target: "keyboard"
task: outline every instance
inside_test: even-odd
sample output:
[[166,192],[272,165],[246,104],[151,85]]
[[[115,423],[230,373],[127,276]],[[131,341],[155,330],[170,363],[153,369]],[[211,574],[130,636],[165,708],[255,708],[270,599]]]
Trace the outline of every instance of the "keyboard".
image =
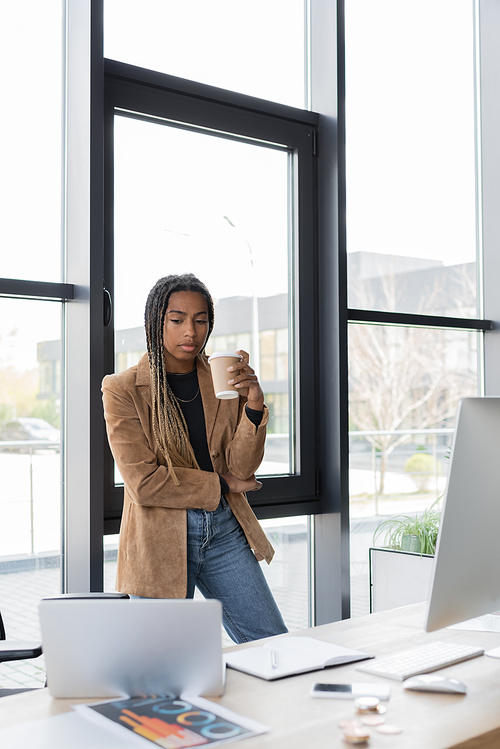
[[382,657],[355,667],[357,670],[376,675],[402,681],[412,676],[431,672],[482,655],[485,651],[480,648],[460,644],[444,642],[433,642],[417,646]]

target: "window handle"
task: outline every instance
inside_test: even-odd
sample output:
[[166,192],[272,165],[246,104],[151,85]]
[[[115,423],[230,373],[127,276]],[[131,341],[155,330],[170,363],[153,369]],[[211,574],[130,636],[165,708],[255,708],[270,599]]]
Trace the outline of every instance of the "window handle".
[[103,321],[104,327],[108,327],[111,322],[113,305],[112,304],[112,300],[110,292],[103,285]]

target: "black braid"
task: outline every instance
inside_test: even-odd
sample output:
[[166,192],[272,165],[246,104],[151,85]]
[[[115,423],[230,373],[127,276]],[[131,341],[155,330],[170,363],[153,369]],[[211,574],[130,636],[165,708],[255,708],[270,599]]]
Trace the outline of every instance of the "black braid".
[[145,328],[151,379],[152,407],[152,422],[154,435],[173,477],[174,483],[179,484],[172,463],[172,455],[177,465],[188,467],[198,467],[189,439],[187,427],[182,411],[168,383],[163,341],[165,315],[171,294],[177,292],[197,292],[203,295],[208,306],[209,330],[207,340],[213,330],[214,320],[214,308],[212,298],[206,286],[192,274],[172,275],[159,279],[148,295],[145,312]]

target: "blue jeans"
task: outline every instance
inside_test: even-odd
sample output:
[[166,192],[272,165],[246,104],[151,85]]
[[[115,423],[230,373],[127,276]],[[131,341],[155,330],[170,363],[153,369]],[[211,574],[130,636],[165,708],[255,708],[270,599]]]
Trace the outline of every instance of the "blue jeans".
[[258,562],[247,541],[242,529],[232,512],[226,499],[223,495],[217,509],[213,512],[197,509],[187,510],[187,598],[193,598],[196,586],[205,598],[217,599],[222,603],[224,628],[236,644],[284,633],[288,631]]

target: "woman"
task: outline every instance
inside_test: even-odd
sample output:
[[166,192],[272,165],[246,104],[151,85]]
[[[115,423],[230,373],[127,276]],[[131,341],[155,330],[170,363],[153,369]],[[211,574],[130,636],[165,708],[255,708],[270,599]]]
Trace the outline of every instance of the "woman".
[[134,368],[103,378],[103,403],[110,447],[125,484],[117,573],[117,590],[136,597],[165,598],[193,598],[195,586],[208,598],[217,598],[222,602],[224,626],[234,641],[238,643],[282,633],[287,630],[257,560],[270,562],[274,553],[244,494],[262,487],[254,475],[263,458],[266,425],[269,417],[262,390],[245,351],[240,362],[230,369],[227,380],[241,392],[238,399],[216,400],[208,362],[203,352],[214,323],[213,301],[206,287],[192,274],[161,278],[149,294],[144,317],[148,352]]

